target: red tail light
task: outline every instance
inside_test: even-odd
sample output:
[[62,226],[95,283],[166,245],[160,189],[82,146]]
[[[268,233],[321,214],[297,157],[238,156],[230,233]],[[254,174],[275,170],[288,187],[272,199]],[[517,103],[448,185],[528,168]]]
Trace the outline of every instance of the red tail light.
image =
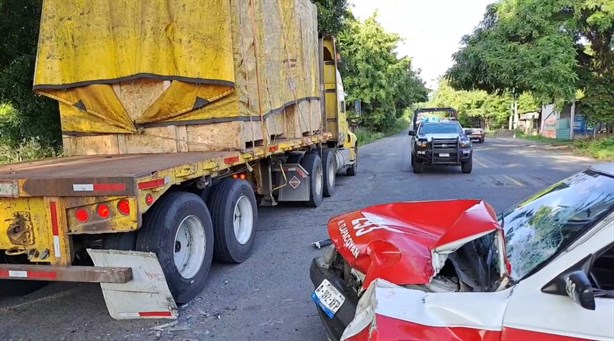
[[82,209],[77,209],[75,213],[75,217],[78,221],[82,223],[86,223],[89,219],[89,214],[86,210]]
[[124,215],[129,215],[130,213],[131,208],[130,207],[130,203],[127,199],[123,199],[118,202],[117,207],[119,212]]
[[146,198],[145,199],[146,204],[149,206],[151,206],[154,202],[154,198],[152,194],[147,194]]
[[110,210],[109,207],[105,204],[99,204],[97,208],[97,212],[98,216],[104,219],[105,219],[109,218],[110,214]]

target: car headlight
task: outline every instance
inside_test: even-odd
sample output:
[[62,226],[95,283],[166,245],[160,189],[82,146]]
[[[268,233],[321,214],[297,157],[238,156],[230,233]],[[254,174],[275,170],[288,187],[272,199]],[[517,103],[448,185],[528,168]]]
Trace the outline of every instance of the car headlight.
[[460,145],[462,148],[466,148],[471,146],[471,141],[467,139],[468,140],[463,139],[461,140],[460,141]]
[[426,147],[427,145],[427,141],[417,141],[416,144],[419,147]]

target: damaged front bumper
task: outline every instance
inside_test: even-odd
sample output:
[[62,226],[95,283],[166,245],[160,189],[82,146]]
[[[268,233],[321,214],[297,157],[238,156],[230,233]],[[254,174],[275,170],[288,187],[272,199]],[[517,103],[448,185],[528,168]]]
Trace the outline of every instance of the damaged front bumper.
[[314,300],[317,310],[325,328],[329,340],[340,340],[343,333],[347,326],[354,318],[357,305],[359,299],[348,283],[325,265],[322,257],[318,257],[313,260],[310,269],[310,278],[314,286],[314,289],[319,287],[325,280],[329,281],[336,290],[343,295],[344,299],[343,303],[340,307],[334,314],[332,318],[329,317],[322,306],[318,303],[317,298]]

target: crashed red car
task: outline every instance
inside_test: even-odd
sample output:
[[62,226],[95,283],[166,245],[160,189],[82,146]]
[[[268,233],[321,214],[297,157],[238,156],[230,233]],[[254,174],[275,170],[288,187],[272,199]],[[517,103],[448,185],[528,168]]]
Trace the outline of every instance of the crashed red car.
[[544,190],[498,215],[488,203],[478,200],[464,200],[396,203],[374,206],[333,218],[329,221],[328,230],[333,244],[311,264],[310,275],[315,289],[311,294],[330,340],[513,340],[538,339],[561,340],[584,339],[614,339],[614,163],[590,168]]

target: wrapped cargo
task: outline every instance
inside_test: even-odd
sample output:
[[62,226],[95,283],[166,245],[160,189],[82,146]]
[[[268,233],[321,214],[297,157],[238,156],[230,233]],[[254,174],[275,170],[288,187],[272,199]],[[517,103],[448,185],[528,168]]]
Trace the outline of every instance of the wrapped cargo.
[[65,155],[150,153],[229,150],[243,150],[255,145],[267,145],[275,139],[301,138],[322,130],[322,121],[316,7],[308,0],[104,0],[94,1],[72,0],[46,0],[43,6],[34,84],[34,91],[59,101]]

